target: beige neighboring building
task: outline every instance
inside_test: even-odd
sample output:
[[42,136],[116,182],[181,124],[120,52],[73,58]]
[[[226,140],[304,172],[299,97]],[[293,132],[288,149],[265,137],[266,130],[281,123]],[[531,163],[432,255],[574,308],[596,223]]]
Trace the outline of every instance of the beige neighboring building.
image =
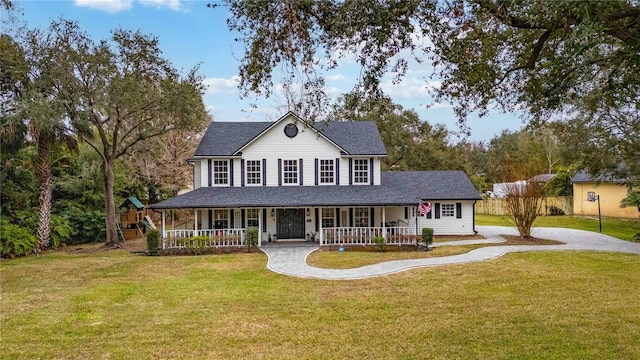
[[627,187],[624,180],[603,176],[599,176],[595,178],[584,172],[579,172],[572,178],[573,188],[573,207],[575,215],[598,215],[598,201],[588,201],[590,196],[599,196],[600,202],[601,215],[605,216],[627,218],[637,218],[640,214],[637,207],[627,207],[621,208],[620,203],[627,195]]

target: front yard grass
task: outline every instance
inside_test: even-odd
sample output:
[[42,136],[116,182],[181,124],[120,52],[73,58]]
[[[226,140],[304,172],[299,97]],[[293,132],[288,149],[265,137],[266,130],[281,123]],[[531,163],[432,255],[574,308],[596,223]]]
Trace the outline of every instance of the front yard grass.
[[234,359],[239,358],[266,359],[342,359],[346,358],[413,359],[489,358],[494,359],[640,358],[640,257],[636,255],[592,252],[552,252],[509,254],[496,260],[470,264],[418,269],[388,276],[356,281],[326,281],[294,278],[273,273],[265,268],[266,256],[260,253],[200,256],[156,257],[133,256],[123,250],[80,254],[54,253],[0,262],[2,359],[58,358],[63,359],[110,358],[121,359]]
[[[534,223],[534,227],[559,227],[599,232],[599,223],[598,218],[574,216],[538,216]],[[634,236],[640,232],[640,221],[636,219],[627,219],[604,217],[602,219],[602,233],[624,240],[634,241]],[[509,216],[476,214],[476,225],[509,226],[514,226],[514,222]]]

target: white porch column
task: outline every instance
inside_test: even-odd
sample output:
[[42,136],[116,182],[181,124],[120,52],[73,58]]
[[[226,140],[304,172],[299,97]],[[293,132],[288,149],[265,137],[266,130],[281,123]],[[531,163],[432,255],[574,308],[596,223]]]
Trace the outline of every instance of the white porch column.
[[385,240],[387,239],[386,222],[386,207],[383,206],[382,209],[382,230],[383,236],[385,239]]
[[196,209],[194,209],[194,229],[193,236],[197,236],[198,235],[197,231],[198,225],[198,210]]
[[[318,223],[319,235],[319,244],[322,245],[323,245],[323,237],[322,218],[322,210],[320,207],[319,211],[320,213],[318,218],[319,224]],[[334,215],[334,222],[335,220],[335,213]]]
[[162,213],[161,222],[162,240],[162,248],[165,249],[166,247],[166,225],[165,227],[166,220],[165,213],[165,209],[163,209],[161,215]]
[[[259,211],[258,214],[258,247],[261,247],[262,239],[262,211]],[[245,232],[246,234],[246,229],[248,228],[245,228]]]

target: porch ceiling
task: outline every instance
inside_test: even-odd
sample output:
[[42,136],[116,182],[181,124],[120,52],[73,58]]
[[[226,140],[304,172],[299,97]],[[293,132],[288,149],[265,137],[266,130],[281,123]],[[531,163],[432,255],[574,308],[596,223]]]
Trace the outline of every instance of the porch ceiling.
[[420,200],[416,197],[402,193],[386,186],[368,186],[297,186],[251,187],[202,187],[195,190],[158,203],[149,207],[158,209],[199,208],[259,207],[294,207],[317,206],[382,206],[417,205]]

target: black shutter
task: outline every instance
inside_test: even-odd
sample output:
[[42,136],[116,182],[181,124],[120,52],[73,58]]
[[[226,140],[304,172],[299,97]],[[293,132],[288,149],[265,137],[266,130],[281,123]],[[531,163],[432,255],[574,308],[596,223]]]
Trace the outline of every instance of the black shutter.
[[231,229],[235,228],[234,223],[234,211],[235,210],[231,209],[229,211],[229,223],[228,221],[229,227],[227,227]]
[[353,227],[354,221],[354,210],[353,208],[349,208],[349,226],[352,227]]
[[404,212],[404,217],[405,219],[409,219],[409,208],[407,207],[405,207]]
[[456,203],[456,218],[460,219],[461,217],[462,219],[462,203]]
[[430,209],[428,213],[426,214],[426,218],[429,219],[433,218],[432,217],[433,211],[433,209]]
[[335,210],[335,214],[334,227],[340,227],[340,208],[336,208]]
[[369,178],[369,184],[373,185],[374,184],[373,177],[374,172],[373,165],[374,158],[370,158],[369,165],[369,171],[370,175]]
[[212,161],[210,158],[208,161],[208,186],[211,187],[212,185],[212,170],[213,172],[212,165]]
[[440,218],[440,203],[435,203],[434,206],[435,218],[438,219]]
[[315,208],[315,231],[318,232],[319,230],[320,223],[319,222],[319,209],[317,208]]
[[278,186],[281,186],[282,184],[282,159],[278,159]]
[[234,159],[230,159],[229,162],[229,185],[232,186],[234,185],[234,170],[233,172],[234,166]]
[[[245,186],[245,174],[246,170],[245,163],[244,159],[241,159],[241,186]],[[244,220],[243,223],[244,225]]]
[[374,227],[375,226],[374,213],[374,209],[372,206],[370,209],[370,227]]
[[262,185],[265,186],[266,186],[266,159],[262,159]]
[[303,172],[303,159],[299,159],[299,165],[298,163],[299,169],[299,185],[302,186],[303,186],[303,177],[304,179]]
[[319,168],[318,164],[319,160],[316,158],[315,160],[314,158],[315,164],[314,163],[315,171],[315,185],[317,186],[319,183]]
[[212,229],[213,227],[213,212],[210,208],[208,211],[208,229]]
[[262,215],[262,232],[266,232],[267,230],[267,210],[263,208]]
[[241,209],[241,226],[239,227],[243,228],[246,227],[246,218],[245,209]]
[[335,163],[335,174],[336,178],[335,181],[336,185],[340,185],[340,169],[339,158],[336,158]]

